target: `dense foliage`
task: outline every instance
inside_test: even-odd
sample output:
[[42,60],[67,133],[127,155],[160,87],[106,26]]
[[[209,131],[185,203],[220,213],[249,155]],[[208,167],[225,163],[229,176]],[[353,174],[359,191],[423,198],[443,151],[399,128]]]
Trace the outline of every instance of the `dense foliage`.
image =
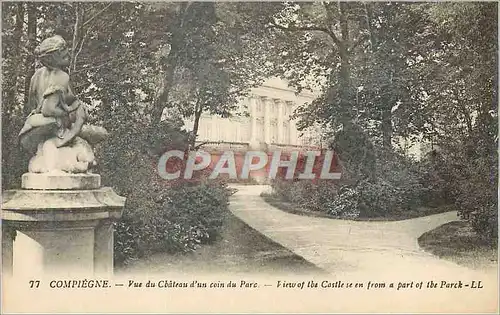
[[[436,206],[430,202],[437,200],[431,197],[432,193],[442,189],[430,186],[417,164],[401,155],[378,148],[374,153],[373,177],[354,178],[351,174],[353,174],[353,169],[357,169],[357,165],[352,166],[348,161],[341,163],[340,169],[342,173],[342,180],[324,180],[308,181],[298,180],[294,181],[278,180],[273,183],[274,192],[281,197],[305,209],[327,213],[333,216],[343,218],[382,218],[405,217],[403,212],[414,212],[425,206]],[[424,208],[425,214],[429,211]]]
[[[370,217],[418,209],[422,206],[431,207],[454,204],[463,218],[470,220],[477,232],[492,240],[497,234],[498,127],[497,122],[497,3],[351,3],[285,3],[280,15],[276,15],[267,22],[281,40],[278,51],[283,60],[281,72],[296,88],[320,87],[322,95],[296,112],[303,128],[320,123],[343,163],[344,178],[331,191],[332,200],[322,203],[321,210],[335,215]],[[317,209],[313,191],[323,189],[322,184],[275,182],[276,190],[312,209]],[[429,144],[431,153],[415,162],[409,155],[406,147],[423,142]],[[293,195],[287,191],[291,190],[304,196]]]
[[[67,40],[71,53],[71,64],[68,69],[75,89],[79,96],[90,105],[90,122],[102,125],[109,131],[110,137],[96,149],[98,165],[94,171],[100,174],[104,185],[113,187],[118,194],[127,198],[122,220],[116,223],[115,259],[118,264],[129,260],[154,251],[184,252],[193,250],[201,244],[215,240],[220,232],[227,209],[228,189],[222,182],[205,182],[203,173],[196,181],[186,182],[165,181],[158,176],[157,168],[159,156],[169,149],[188,150],[191,134],[183,128],[182,116],[173,116],[165,120],[160,117],[167,104],[161,97],[174,86],[186,80],[163,82],[162,70],[171,32],[176,31],[187,37],[198,36],[199,27],[194,25],[190,32],[164,22],[182,13],[183,4],[144,4],[131,2],[113,3],[3,3],[3,35],[3,76],[9,79],[3,81],[2,110],[2,182],[4,189],[19,187],[21,174],[26,171],[28,158],[17,146],[17,135],[30,109],[25,106],[30,76],[38,65],[34,61],[34,48],[43,39],[54,34],[60,34]],[[207,49],[205,54],[178,57],[185,64],[193,64],[201,72],[206,70],[202,65],[193,63],[194,59],[209,61],[221,56],[209,56],[215,50]],[[225,94],[231,85],[214,87],[214,91]],[[201,22],[203,18],[191,16],[192,23]],[[203,12],[204,6],[199,5],[193,14]],[[174,74],[185,73],[185,69],[179,66]],[[222,99],[231,107],[235,99]]]
[[[223,214],[227,207],[227,190],[224,184],[203,182],[203,177],[193,183],[166,183],[158,177],[156,166],[159,156],[168,148],[188,149],[196,139],[199,117],[204,112],[227,117],[234,114],[239,98],[270,75],[282,77],[299,90],[313,88],[320,94],[316,100],[299,108],[295,114],[300,128],[321,125],[328,147],[336,151],[342,163],[343,179],[338,182],[275,182],[276,191],[287,199],[305,207],[343,217],[382,217],[416,209],[454,204],[481,236],[494,240],[498,230],[497,200],[498,146],[497,3],[325,2],[278,3],[226,2],[173,2],[163,3],[141,2],[3,2],[2,7],[2,184],[3,189],[19,187],[21,174],[26,170],[28,157],[17,148],[17,135],[30,109],[26,105],[30,77],[38,65],[33,53],[35,46],[48,36],[59,34],[67,40],[72,52],[69,71],[76,93],[91,106],[91,121],[107,128],[112,137],[96,150],[103,182],[128,198],[124,219],[117,226],[118,261],[165,247],[171,251],[188,250],[217,234]],[[407,146],[428,142],[431,152],[417,160],[410,155]],[[182,130],[182,118],[195,118],[193,130]]]
[[[193,251],[201,245],[215,241],[220,235],[227,212],[229,192],[224,185],[206,182],[197,184],[175,186],[164,190],[162,194],[153,196],[149,190],[139,190],[136,186],[133,193],[141,196],[133,200],[144,203],[139,207],[135,208],[127,206],[122,219],[115,226],[115,262],[119,264],[156,252],[181,253]],[[159,199],[154,202],[150,201],[155,197]]]

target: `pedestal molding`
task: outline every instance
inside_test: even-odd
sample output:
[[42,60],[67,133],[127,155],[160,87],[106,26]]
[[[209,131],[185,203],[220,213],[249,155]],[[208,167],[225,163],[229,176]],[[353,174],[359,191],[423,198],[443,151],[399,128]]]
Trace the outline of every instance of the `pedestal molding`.
[[101,185],[101,178],[99,174],[85,173],[80,174],[64,173],[26,173],[22,175],[22,183],[21,185],[22,189],[37,190],[81,190],[98,189]]
[[118,195],[109,187],[103,187],[103,188],[91,190],[9,190],[4,192],[2,210],[10,210],[37,211],[45,209],[50,210],[71,210],[93,208],[101,208],[105,207],[114,208],[118,208],[123,207],[126,199]]

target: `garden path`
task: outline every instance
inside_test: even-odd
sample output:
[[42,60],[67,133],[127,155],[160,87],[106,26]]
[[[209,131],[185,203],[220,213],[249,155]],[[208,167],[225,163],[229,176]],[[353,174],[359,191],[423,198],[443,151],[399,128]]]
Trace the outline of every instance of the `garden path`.
[[493,281],[492,285],[497,287],[498,269],[477,271],[469,269],[439,258],[422,250],[419,246],[417,240],[420,235],[441,225],[458,219],[456,212],[449,212],[401,221],[356,221],[304,216],[288,213],[274,207],[263,200],[260,196],[263,191],[270,190],[270,186],[246,185],[231,185],[238,190],[230,199],[230,211],[252,228],[335,276],[341,277],[347,275],[365,277],[368,273],[373,280],[390,278],[412,280],[410,279],[461,280],[472,279]]

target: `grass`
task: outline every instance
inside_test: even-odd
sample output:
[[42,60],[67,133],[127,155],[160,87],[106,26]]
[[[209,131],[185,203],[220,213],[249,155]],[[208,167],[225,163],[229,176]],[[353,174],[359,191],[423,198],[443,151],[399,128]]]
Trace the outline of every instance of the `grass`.
[[238,274],[242,273],[257,274],[309,275],[326,274],[326,272],[254,230],[230,213],[226,220],[225,229],[221,237],[212,244],[202,246],[193,253],[187,254],[172,255],[164,253],[155,254],[132,262],[125,266],[118,269],[116,273],[139,272],[155,273],[168,272],[177,272],[190,274],[205,273],[211,273]]
[[423,234],[418,240],[419,245],[425,250],[441,258],[452,261],[460,265],[475,269],[496,268],[498,261],[498,249],[497,245],[481,239],[472,229],[470,225],[467,221],[453,221],[436,228]]
[[[450,206],[442,206],[440,207],[420,207],[413,210],[407,210],[396,213],[390,213],[384,216],[372,217],[360,217],[348,220],[361,221],[397,221],[426,216],[455,210]],[[298,215],[327,218],[336,219],[345,219],[341,217],[331,215],[325,212],[315,211],[303,208],[292,203],[283,200],[276,195],[265,193],[260,196],[269,204],[283,211]]]

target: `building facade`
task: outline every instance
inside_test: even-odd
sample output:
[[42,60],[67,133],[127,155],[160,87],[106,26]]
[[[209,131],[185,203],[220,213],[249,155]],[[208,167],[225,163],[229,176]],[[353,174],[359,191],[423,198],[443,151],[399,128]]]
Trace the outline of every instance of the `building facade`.
[[[297,121],[290,118],[297,107],[314,100],[320,94],[312,92],[304,92],[297,94],[295,90],[289,87],[286,81],[277,78],[271,78],[258,88],[252,89],[248,97],[240,101],[238,110],[230,119],[204,113],[200,119],[197,141],[198,145],[202,143],[204,148],[217,150],[234,149],[242,150],[255,149],[268,151],[280,149],[286,151],[324,148],[321,137],[322,133],[319,127],[311,128],[304,131],[297,131]],[[393,146],[401,148],[405,154],[419,160],[431,149],[430,143],[422,140],[411,142],[402,138],[395,137]],[[193,122],[188,119],[185,123],[187,130],[192,130]]]
[[[317,96],[309,91],[298,94],[283,81],[277,78],[271,78],[261,86],[252,90],[247,98],[240,101],[238,111],[230,118],[223,118],[213,115],[203,114],[200,121],[197,139],[197,143],[204,143],[204,146],[214,146],[218,147],[237,146],[255,149],[264,149],[272,147],[290,148],[307,147],[320,147],[319,130],[309,129],[300,133],[297,129],[296,121],[290,118],[297,106],[313,101]],[[186,121],[186,127],[192,130],[193,121]]]

